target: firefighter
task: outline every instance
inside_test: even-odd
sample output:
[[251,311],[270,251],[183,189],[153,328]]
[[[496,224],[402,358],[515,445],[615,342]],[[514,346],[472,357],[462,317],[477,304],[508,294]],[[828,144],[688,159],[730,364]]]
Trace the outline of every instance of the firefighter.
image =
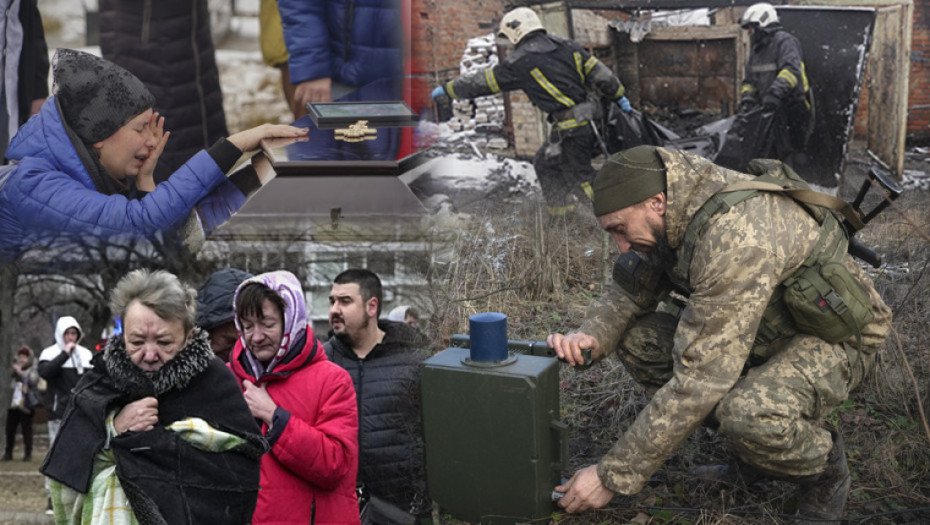
[[740,26],[750,34],[751,49],[741,90],[740,112],[746,112],[761,105],[765,111],[775,113],[771,131],[772,137],[771,146],[757,153],[756,157],[783,160],[799,172],[803,172],[806,164],[805,150],[813,129],[814,117],[813,97],[805,70],[800,41],[784,30],[774,7],[768,3],[757,3],[746,9],[740,20]]
[[514,44],[515,50],[494,67],[476,71],[447,82],[433,91],[432,98],[445,95],[455,99],[469,99],[522,88],[534,105],[547,114],[551,127],[549,137],[534,156],[534,167],[551,216],[565,215],[575,209],[578,194],[585,200],[590,200],[594,170],[590,164],[591,158],[600,152],[599,139],[593,126],[601,107],[599,101],[587,92],[591,87],[610,101],[615,101],[625,113],[633,111],[623,85],[610,69],[575,42],[547,34],[535,12],[522,6],[506,13],[501,21],[498,35]]

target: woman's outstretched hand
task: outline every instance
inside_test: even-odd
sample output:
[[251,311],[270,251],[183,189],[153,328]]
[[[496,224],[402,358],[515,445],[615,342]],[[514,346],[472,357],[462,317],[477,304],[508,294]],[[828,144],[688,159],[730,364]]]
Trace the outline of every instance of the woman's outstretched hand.
[[298,128],[290,125],[272,124],[263,124],[261,125],[232,135],[227,139],[243,152],[254,150],[258,148],[262,139],[281,137],[282,138],[297,138],[306,135],[309,130],[308,128]]

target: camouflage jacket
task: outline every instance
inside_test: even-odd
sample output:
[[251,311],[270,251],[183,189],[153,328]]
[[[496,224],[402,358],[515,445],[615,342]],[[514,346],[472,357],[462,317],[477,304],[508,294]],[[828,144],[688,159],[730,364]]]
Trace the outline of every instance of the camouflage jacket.
[[[688,438],[738,380],[747,361],[764,310],[777,285],[793,273],[817,246],[821,230],[816,221],[802,208],[784,194],[763,193],[711,218],[705,234],[696,240],[688,284],[691,294],[675,332],[673,349],[674,377],[658,390],[628,430],[598,464],[598,473],[603,485],[615,492],[633,495]],[[694,214],[713,194],[736,181],[751,180],[752,176],[721,168],[696,155],[658,148],[667,169],[667,232],[670,245],[678,254],[686,228]],[[658,299],[645,293],[633,298],[613,282],[604,295],[590,306],[580,331],[595,337],[605,355],[617,349],[622,333],[633,320],[654,308]],[[862,332],[862,352],[875,352],[886,336],[891,313],[856,261],[846,254],[844,263],[854,276],[859,276],[873,301],[875,318]]]

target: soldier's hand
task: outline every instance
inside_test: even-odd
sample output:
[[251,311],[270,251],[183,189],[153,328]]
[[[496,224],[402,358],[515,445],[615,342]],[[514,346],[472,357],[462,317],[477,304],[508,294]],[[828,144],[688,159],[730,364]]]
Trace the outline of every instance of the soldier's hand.
[[576,472],[569,481],[562,485],[555,487],[555,491],[564,493],[563,497],[559,499],[558,505],[570,513],[577,513],[592,509],[601,508],[611,501],[615,493],[603,486],[597,474],[596,465],[592,465]]
[[587,334],[580,332],[573,332],[566,335],[556,333],[548,335],[547,342],[548,346],[554,350],[558,358],[564,360],[571,366],[575,366],[584,364],[584,358],[582,352],[585,349],[591,349],[592,353],[592,359],[596,360],[599,355],[599,343],[595,338]]

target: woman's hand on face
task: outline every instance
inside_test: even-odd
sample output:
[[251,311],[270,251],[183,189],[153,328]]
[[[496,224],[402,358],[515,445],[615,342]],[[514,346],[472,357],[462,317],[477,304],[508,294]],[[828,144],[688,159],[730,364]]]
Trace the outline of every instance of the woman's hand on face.
[[279,137],[284,138],[297,138],[306,135],[310,128],[299,128],[289,125],[263,124],[261,125],[232,135],[227,139],[243,152],[245,152],[257,149],[263,139]]
[[117,434],[121,434],[128,431],[133,431],[138,432],[151,430],[158,421],[158,400],[153,397],[145,397],[124,406],[119,412],[114,419],[114,424]]
[[146,132],[151,133],[153,140],[154,146],[151,150],[149,157],[145,160],[140,170],[136,180],[136,185],[137,189],[148,192],[154,191],[156,186],[154,180],[153,174],[159,158],[164,149],[171,132],[164,132],[164,117],[160,116],[158,112],[153,112],[152,117],[146,125]]
[[265,385],[259,387],[247,380],[243,381],[244,390],[243,395],[248,405],[253,417],[260,419],[270,426],[273,418],[274,412],[277,407],[267,392]]

